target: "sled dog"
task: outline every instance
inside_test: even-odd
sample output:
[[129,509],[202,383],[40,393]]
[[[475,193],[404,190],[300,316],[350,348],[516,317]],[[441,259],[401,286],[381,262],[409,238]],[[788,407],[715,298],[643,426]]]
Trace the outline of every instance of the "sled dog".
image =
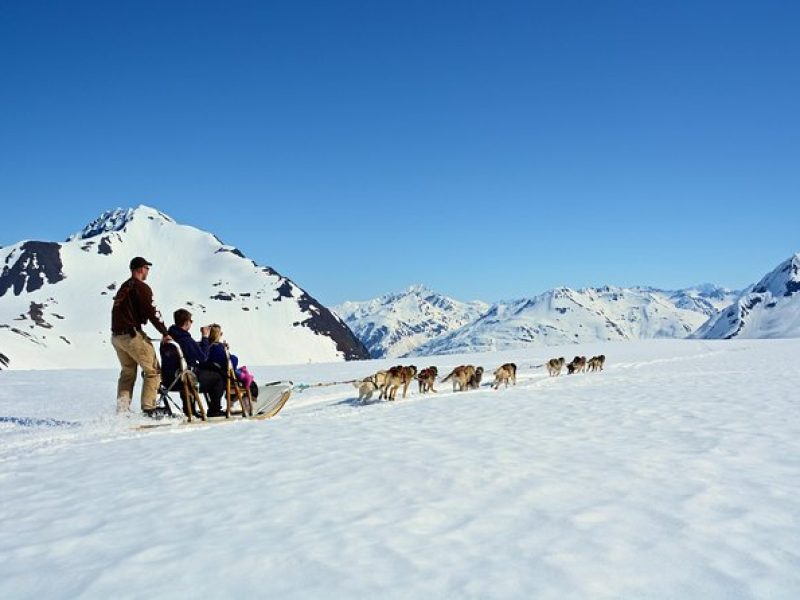
[[380,390],[381,394],[379,395],[379,399],[382,399],[384,390],[386,385],[387,374],[387,370],[379,370],[373,375],[368,378],[374,382],[376,389]]
[[585,356],[576,356],[567,366],[568,370],[568,374],[579,373],[585,371],[587,361]]
[[498,389],[503,382],[507,388],[510,380],[516,386],[516,372],[517,368],[514,363],[506,363],[494,371],[494,375],[495,379],[493,385],[493,389]]
[[434,366],[421,370],[417,377],[419,388],[419,392],[424,393],[431,391],[435,393],[434,384],[438,375],[438,369]]
[[471,365],[462,365],[455,368],[451,373],[441,380],[444,383],[451,379],[453,380],[453,391],[463,391],[467,389],[467,386],[475,373],[475,367]]
[[477,366],[474,373],[470,378],[467,385],[468,389],[479,389],[480,387],[483,374],[484,370],[482,366]]
[[374,376],[372,376],[367,378],[353,382],[354,387],[357,388],[359,393],[358,400],[361,404],[365,404],[370,401],[374,392],[378,387],[375,382]]
[[546,364],[548,370],[549,376],[556,376],[560,375],[562,369],[565,363],[565,358],[561,357],[557,359],[555,358],[549,360]]
[[407,393],[408,388],[411,382],[415,378],[417,371],[417,367],[413,365],[409,366],[402,366],[398,365],[388,370],[386,377],[386,384],[380,397],[393,401],[396,399],[397,390],[402,386],[403,388],[403,398],[405,398]]
[[588,367],[588,371],[602,371],[605,359],[605,355],[598,355],[600,356],[595,356],[590,359],[587,364]]

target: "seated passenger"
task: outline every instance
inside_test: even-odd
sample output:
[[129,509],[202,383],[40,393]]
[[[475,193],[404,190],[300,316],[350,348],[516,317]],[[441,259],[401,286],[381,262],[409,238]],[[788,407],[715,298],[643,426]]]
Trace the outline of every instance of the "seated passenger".
[[208,359],[208,353],[210,348],[208,327],[201,327],[201,339],[199,343],[193,339],[189,331],[193,323],[191,313],[184,309],[179,309],[174,312],[174,324],[169,329],[169,334],[180,346],[188,366],[197,377],[201,393],[208,393],[209,401],[207,417],[225,416],[225,412],[221,409],[221,400],[225,392],[225,378]]
[[[229,355],[227,342],[222,341],[222,330],[220,324],[211,324],[209,328],[208,340],[210,345],[208,353],[208,361],[219,367],[220,371],[227,376],[228,354]],[[246,366],[238,367],[239,361],[237,355],[229,354],[230,358],[231,364],[237,379],[241,385],[251,390],[251,393],[254,398],[258,396],[258,388],[254,381],[253,375],[248,371]]]

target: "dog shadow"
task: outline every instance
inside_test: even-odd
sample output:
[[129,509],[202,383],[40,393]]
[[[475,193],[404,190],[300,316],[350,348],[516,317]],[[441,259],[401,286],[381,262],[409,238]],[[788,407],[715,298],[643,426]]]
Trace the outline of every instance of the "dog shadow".
[[360,400],[356,397],[352,398],[347,398],[334,403],[333,406],[342,406],[363,407],[368,406],[373,404],[377,404],[383,401],[375,399],[364,402],[358,401]]

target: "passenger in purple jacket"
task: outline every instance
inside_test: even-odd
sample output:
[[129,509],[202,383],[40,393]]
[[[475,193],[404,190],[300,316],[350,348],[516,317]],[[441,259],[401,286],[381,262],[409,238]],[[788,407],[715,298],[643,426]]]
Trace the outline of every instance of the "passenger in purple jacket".
[[[225,413],[221,407],[221,399],[225,392],[225,380],[222,373],[209,359],[210,344],[208,339],[209,327],[201,327],[201,342],[194,340],[189,332],[193,322],[191,313],[185,309],[179,309],[174,312],[174,324],[169,329],[169,334],[180,346],[188,367],[194,371],[197,376],[201,391],[209,395],[208,417],[225,416]],[[167,365],[162,365],[166,371]]]

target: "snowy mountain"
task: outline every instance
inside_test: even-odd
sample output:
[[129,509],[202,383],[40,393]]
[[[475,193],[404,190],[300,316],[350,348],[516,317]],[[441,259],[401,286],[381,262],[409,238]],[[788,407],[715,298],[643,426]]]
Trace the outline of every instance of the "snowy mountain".
[[739,296],[741,292],[727,289],[708,283],[672,292],[666,292],[652,288],[652,292],[667,294],[670,302],[678,308],[702,313],[710,317],[717,315],[719,311],[726,307]]
[[[226,245],[213,235],[177,222],[148,206],[108,211],[63,242],[25,241],[0,249],[0,368],[96,368],[116,366],[117,360],[110,344],[110,316],[112,299],[118,286],[129,277],[128,262],[139,254],[154,263],[148,281],[166,325],[170,325],[173,310],[184,306],[195,314],[195,334],[199,334],[199,324],[214,322],[222,324],[233,351],[248,364],[313,362],[369,358],[367,350],[346,325],[295,283],[268,267],[259,267],[234,247]],[[156,331],[148,324],[144,330],[155,337]]]
[[441,301],[443,297],[417,285],[399,294],[388,295],[368,302],[346,303],[334,309],[339,313],[375,356],[432,355],[512,349],[532,345],[550,345],[599,341],[656,338],[682,338],[687,336],[734,299],[739,293],[707,284],[678,291],[667,291],[650,288],[620,288],[608,287],[577,290],[558,288],[535,297],[490,305],[479,302],[464,304],[446,297],[447,304]]
[[399,293],[388,294],[372,300],[360,302],[346,302],[333,309],[348,325],[365,345],[373,358],[404,356],[419,346],[474,321],[489,308],[489,304],[482,302],[461,302],[432,291],[421,285],[414,285]]
[[800,337],[800,253],[786,260],[752,287],[747,289],[734,303],[727,307],[701,327],[693,337],[711,339],[721,338],[728,339],[736,337],[749,338],[777,338]]

